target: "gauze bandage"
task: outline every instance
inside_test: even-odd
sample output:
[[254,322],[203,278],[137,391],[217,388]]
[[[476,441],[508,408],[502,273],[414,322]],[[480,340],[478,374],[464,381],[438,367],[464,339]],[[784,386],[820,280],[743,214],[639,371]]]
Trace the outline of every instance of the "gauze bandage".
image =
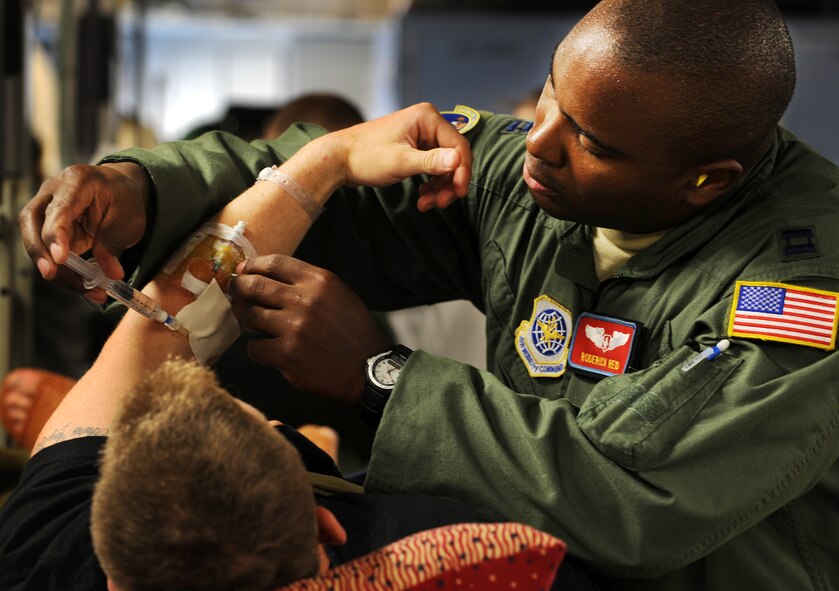
[[233,314],[229,299],[226,293],[231,278],[239,262],[257,255],[254,246],[244,237],[245,221],[240,221],[233,227],[216,223],[205,224],[194,233],[172,257],[163,268],[164,273],[181,277],[180,286],[196,296],[196,300],[182,309],[176,316],[179,322],[189,330],[189,342],[196,359],[203,365],[210,365],[237,339],[241,332],[239,325]]
[[189,329],[189,343],[197,361],[203,365],[212,365],[221,355],[241,335],[241,329],[233,314],[230,302],[214,278],[210,284],[194,302],[182,308],[176,316],[179,322]]

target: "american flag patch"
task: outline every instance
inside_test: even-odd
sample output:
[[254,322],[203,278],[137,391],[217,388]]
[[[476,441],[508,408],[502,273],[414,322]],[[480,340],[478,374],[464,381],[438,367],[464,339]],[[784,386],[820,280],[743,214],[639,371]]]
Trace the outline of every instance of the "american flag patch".
[[794,286],[786,284],[738,281],[735,287],[734,299],[729,320],[728,335],[733,336],[786,342],[831,350],[835,348],[837,329],[837,301],[839,297],[837,293]]

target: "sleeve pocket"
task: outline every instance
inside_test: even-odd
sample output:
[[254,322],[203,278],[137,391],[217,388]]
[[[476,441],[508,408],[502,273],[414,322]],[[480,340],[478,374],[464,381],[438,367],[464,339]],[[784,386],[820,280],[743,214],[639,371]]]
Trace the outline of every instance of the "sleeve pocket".
[[710,362],[703,361],[687,372],[680,371],[681,366],[696,352],[688,346],[683,346],[645,370],[606,379],[599,383],[592,391],[581,408],[577,418],[578,426],[602,453],[628,469],[637,470],[651,467],[665,455],[693,422],[711,398],[722,386],[740,363],[740,359],[724,354]]

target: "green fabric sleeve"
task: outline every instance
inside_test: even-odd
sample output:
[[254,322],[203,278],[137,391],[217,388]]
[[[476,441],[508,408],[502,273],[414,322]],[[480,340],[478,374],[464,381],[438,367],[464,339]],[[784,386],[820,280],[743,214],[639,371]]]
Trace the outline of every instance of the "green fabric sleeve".
[[580,412],[566,399],[550,400],[514,392],[489,373],[419,351],[411,357],[386,408],[375,442],[366,487],[368,491],[398,493],[407,491],[460,498],[530,523],[567,540],[571,552],[607,574],[654,577],[696,560],[808,490],[839,456],[839,399],[824,386],[839,383],[839,365],[834,354],[812,351],[813,364],[787,374],[756,346],[739,347],[684,374],[679,368],[695,351],[683,345],[644,371],[603,380],[595,385]]
[[227,203],[251,185],[262,168],[283,162],[313,137],[322,134],[323,130],[315,126],[294,126],[280,139],[270,142],[258,141],[249,143],[225,132],[209,132],[194,140],[163,143],[151,150],[129,149],[103,159],[101,163],[129,161],[141,165],[150,176],[154,214],[146,230],[146,237],[140,247],[136,267],[129,265],[126,271],[130,281],[138,285],[145,284],[186,237]]

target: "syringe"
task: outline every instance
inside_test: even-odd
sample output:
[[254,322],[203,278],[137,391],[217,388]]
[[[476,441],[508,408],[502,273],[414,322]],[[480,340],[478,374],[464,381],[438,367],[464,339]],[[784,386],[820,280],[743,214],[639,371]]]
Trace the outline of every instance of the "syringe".
[[102,269],[94,259],[85,260],[70,252],[64,264],[82,276],[84,285],[87,289],[100,288],[113,298],[146,317],[159,321],[170,329],[188,337],[189,331],[175,317],[167,313],[158,302],[132,287],[124,281],[111,279],[107,277]]

